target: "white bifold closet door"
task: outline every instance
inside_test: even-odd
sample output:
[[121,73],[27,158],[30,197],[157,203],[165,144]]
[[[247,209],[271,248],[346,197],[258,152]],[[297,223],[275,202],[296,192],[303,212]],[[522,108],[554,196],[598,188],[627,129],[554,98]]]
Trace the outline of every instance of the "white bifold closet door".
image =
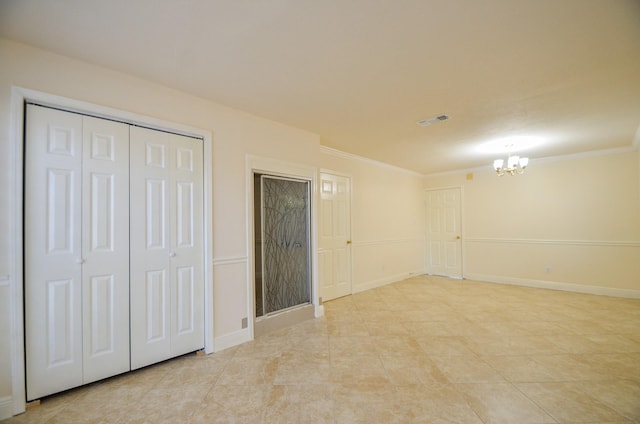
[[204,348],[203,217],[203,165],[202,140],[136,127],[131,127],[131,134],[131,368],[134,369],[175,356]]
[[94,118],[28,104],[25,140],[25,328],[27,383],[27,399],[31,400],[129,370],[129,125]]

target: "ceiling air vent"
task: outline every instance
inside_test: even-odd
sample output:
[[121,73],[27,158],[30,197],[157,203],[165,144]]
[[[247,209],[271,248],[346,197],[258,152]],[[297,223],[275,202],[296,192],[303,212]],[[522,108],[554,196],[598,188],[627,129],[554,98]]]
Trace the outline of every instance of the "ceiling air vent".
[[445,114],[440,114],[442,115],[434,116],[436,117],[427,118],[417,121],[418,126],[428,126],[435,123],[442,121],[445,121],[451,118],[449,116]]

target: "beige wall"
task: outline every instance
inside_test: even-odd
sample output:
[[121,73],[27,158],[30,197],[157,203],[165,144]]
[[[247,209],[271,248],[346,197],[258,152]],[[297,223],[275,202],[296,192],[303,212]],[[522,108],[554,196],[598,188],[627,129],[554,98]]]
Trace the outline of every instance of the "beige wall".
[[246,171],[246,155],[276,157],[282,161],[311,165],[319,150],[319,137],[314,134],[270,121],[235,110],[137,78],[4,40],[0,39],[0,149],[5,153],[0,156],[0,276],[9,276],[7,281],[0,280],[0,411],[4,400],[11,395],[10,336],[10,315],[8,305],[11,301],[10,290],[16,274],[12,249],[15,235],[12,231],[14,206],[18,198],[14,192],[15,184],[14,151],[15,135],[12,131],[12,86],[25,88],[210,131],[213,135],[213,250],[214,276],[214,332],[216,339],[241,330],[241,319],[247,317],[248,305],[246,268],[247,264]]
[[424,208],[421,194],[422,176],[378,163],[322,148],[318,163],[321,168],[350,176],[352,181],[352,233],[353,291],[357,292],[403,279],[414,273],[422,273],[424,269]]
[[352,205],[353,272],[355,292],[394,281],[423,270],[424,244],[423,188],[462,186],[464,199],[465,274],[490,279],[523,283],[548,282],[557,286],[571,284],[640,291],[640,271],[637,259],[640,255],[640,153],[632,152],[595,156],[555,162],[533,162],[526,176],[497,178],[491,171],[477,172],[471,182],[463,174],[427,178],[370,161],[321,148],[317,135],[273,122],[130,76],[0,39],[0,148],[4,153],[0,157],[0,413],[11,400],[10,342],[13,330],[10,321],[11,290],[15,283],[13,211],[17,200],[14,161],[15,157],[11,89],[16,86],[203,129],[213,133],[213,259],[215,337],[233,344],[249,309],[248,279],[247,156],[275,158],[282,161],[351,175],[353,188]]
[[313,169],[325,168],[352,175],[353,181],[354,290],[359,291],[398,280],[423,269],[423,245],[422,178],[418,175],[357,158],[321,153],[318,135],[267,120],[124,74],[0,39],[0,146],[4,153],[0,158],[0,418],[12,410],[12,391],[10,342],[16,329],[10,322],[11,291],[17,283],[13,248],[16,235],[13,228],[15,204],[20,198],[15,191],[16,185],[15,150],[17,134],[14,127],[16,121],[12,108],[12,87],[19,87],[209,131],[213,134],[213,259],[214,331],[216,348],[246,341],[248,331],[241,328],[241,321],[251,310],[248,279],[249,265],[247,201],[248,191],[246,179],[248,158],[272,158],[278,161]]
[[491,169],[475,172],[472,180],[467,180],[465,173],[426,177],[424,188],[463,186],[464,277],[493,281],[622,295],[640,295],[640,209],[638,152],[631,149],[613,151],[548,160],[533,161],[524,175],[497,177]]

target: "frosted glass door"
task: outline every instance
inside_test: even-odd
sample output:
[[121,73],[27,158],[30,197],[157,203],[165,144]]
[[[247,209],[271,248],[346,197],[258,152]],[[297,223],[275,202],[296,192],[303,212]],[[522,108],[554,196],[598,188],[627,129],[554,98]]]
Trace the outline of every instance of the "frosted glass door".
[[262,311],[264,315],[310,302],[310,273],[309,224],[310,220],[309,195],[309,182],[262,175],[260,186],[262,257]]

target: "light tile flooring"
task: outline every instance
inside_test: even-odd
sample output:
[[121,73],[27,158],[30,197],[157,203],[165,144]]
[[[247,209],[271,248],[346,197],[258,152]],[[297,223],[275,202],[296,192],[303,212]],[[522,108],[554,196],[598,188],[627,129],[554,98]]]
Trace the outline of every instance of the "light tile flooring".
[[325,303],[326,317],[272,333],[244,345],[207,356],[190,355],[42,400],[42,404],[5,423],[397,423],[640,423],[640,301],[421,276],[351,296]]

